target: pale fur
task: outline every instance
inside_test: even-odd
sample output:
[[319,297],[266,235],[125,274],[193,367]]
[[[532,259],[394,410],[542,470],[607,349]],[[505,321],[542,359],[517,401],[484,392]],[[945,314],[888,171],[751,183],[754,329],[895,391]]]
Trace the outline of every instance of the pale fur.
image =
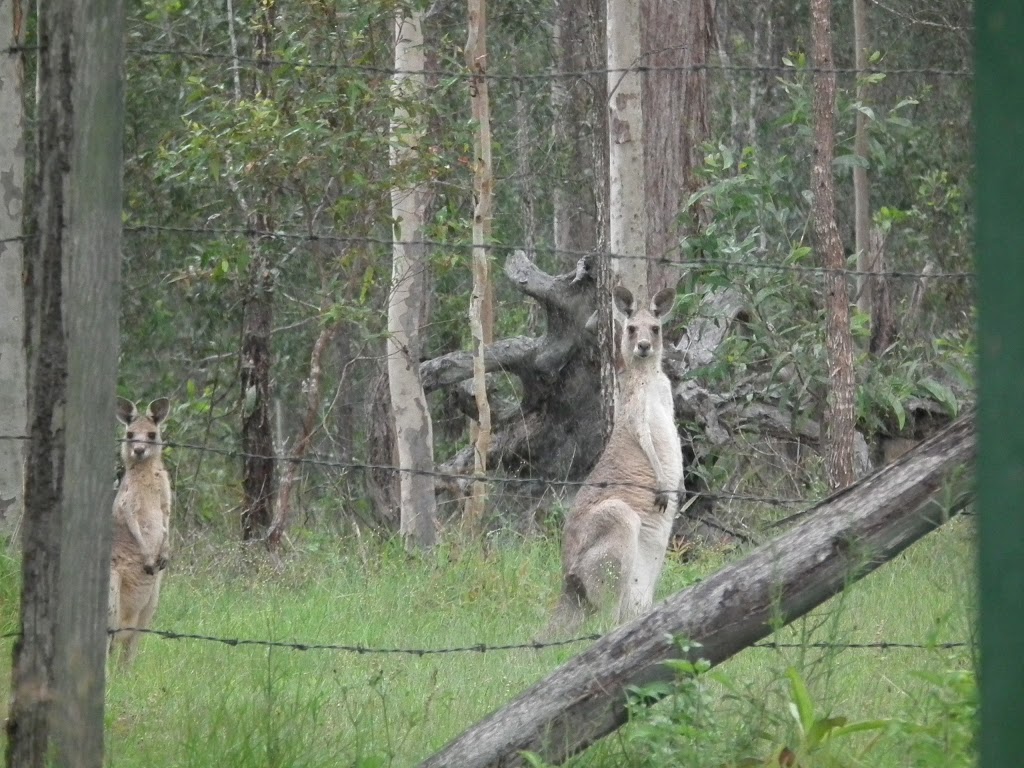
[[[118,397],[117,418],[126,426],[121,453],[125,470],[113,506],[113,529],[108,626],[113,630],[128,627],[145,629],[149,627],[157,607],[163,573],[170,555],[169,538],[172,497],[169,476],[163,464],[160,426],[166,417],[169,405],[165,398],[154,400],[145,415],[140,415],[134,403]],[[121,646],[121,662],[130,666],[137,652],[140,633],[129,631],[113,634],[108,644],[108,656],[113,646]]]
[[675,296],[673,289],[662,290],[653,299],[649,309],[637,310],[630,292],[622,287],[615,290],[615,306],[622,319],[621,352],[623,370],[619,373],[613,432],[600,458],[577,495],[566,520],[563,539],[563,590],[547,636],[576,631],[590,613],[614,608],[615,622],[625,622],[652,608],[655,588],[661,571],[682,489],[683,467],[680,441],[675,422],[671,383],[661,368],[663,348],[661,327],[670,314]]

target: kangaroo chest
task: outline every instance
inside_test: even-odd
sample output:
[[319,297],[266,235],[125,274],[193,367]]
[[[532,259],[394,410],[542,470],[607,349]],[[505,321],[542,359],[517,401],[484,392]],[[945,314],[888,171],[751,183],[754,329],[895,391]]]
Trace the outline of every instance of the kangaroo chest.
[[640,443],[649,438],[666,474],[666,479],[676,485],[682,476],[681,444],[675,423],[670,381],[662,373],[640,381],[636,380],[629,382],[623,394],[622,413],[635,439]]

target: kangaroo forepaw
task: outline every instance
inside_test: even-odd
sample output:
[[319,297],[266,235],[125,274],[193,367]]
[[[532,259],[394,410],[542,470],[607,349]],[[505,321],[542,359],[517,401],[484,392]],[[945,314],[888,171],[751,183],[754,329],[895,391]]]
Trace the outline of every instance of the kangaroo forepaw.
[[156,570],[159,571],[166,569],[169,563],[169,555],[161,554],[157,559],[155,564],[156,566]]
[[671,498],[671,492],[663,490],[656,492],[655,501],[656,512],[661,513],[665,512],[669,505]]
[[156,561],[144,563],[143,568],[144,572],[149,575],[152,575],[156,573],[158,567]]

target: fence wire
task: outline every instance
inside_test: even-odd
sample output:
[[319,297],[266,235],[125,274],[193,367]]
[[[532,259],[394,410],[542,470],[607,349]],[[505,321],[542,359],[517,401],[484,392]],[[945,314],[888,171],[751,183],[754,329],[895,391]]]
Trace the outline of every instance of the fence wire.
[[168,56],[229,62],[263,68],[286,68],[348,72],[385,77],[415,75],[449,80],[534,81],[547,81],[612,75],[664,73],[731,71],[758,74],[830,74],[851,76],[934,76],[952,78],[973,78],[974,70],[925,67],[868,68],[799,66],[780,64],[701,63],[681,65],[639,65],[615,68],[602,67],[574,70],[549,69],[542,71],[509,73],[497,72],[481,72],[467,68],[455,69],[412,69],[322,61],[310,58],[294,59],[275,57],[258,57],[222,52],[158,46],[132,46],[127,49],[127,54],[142,57],[157,57]]
[[[405,655],[417,657],[526,650],[540,651],[599,640],[606,636],[599,634],[589,634],[561,640],[498,644],[477,643],[460,646],[426,648],[408,647],[377,647],[360,644],[352,644],[301,642],[220,636],[160,629],[127,627],[107,630],[109,636],[132,632],[154,636],[166,640],[187,640],[219,644],[234,648],[253,647],[299,651],[330,651],[364,655]],[[845,650],[952,650],[973,647],[973,643],[966,641],[918,643],[898,641],[851,642],[846,643],[821,641],[805,642],[762,641],[747,647],[770,650],[807,649],[840,651]],[[0,635],[3,640],[19,638],[22,633],[15,631]]]
[[445,249],[472,250],[482,248],[492,251],[511,253],[517,251],[576,257],[599,257],[667,264],[686,269],[728,268],[779,271],[809,274],[842,274],[850,276],[890,277],[897,279],[974,279],[974,271],[955,271],[926,273],[896,270],[870,271],[852,269],[711,258],[683,260],[673,258],[670,254],[677,251],[655,256],[641,256],[621,254],[603,250],[583,250],[536,246],[510,245],[493,243],[482,246],[467,242],[453,242],[430,239],[398,240],[383,237],[338,235],[329,233],[310,233],[255,229],[247,227],[227,228],[194,227],[143,223],[134,223],[123,226],[124,233],[136,234],[149,232],[194,235],[210,237],[244,237],[248,238],[333,243],[347,245],[373,245],[391,247],[395,245],[431,247]]

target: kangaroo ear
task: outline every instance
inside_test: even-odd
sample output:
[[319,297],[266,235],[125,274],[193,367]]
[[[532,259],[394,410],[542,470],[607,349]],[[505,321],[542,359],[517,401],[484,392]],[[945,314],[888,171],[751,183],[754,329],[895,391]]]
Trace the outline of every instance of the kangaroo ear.
[[653,314],[664,322],[673,312],[676,296],[674,288],[665,288],[658,292],[651,301],[651,310]]
[[158,424],[164,420],[168,414],[169,410],[169,400],[166,398],[159,398],[151,402],[149,406],[149,415],[154,424]]
[[616,310],[627,318],[631,317],[635,311],[634,300],[632,294],[626,287],[619,285],[614,288],[613,293],[614,306]]
[[118,420],[125,425],[131,424],[138,417],[138,412],[135,404],[127,399],[120,397],[116,397],[116,415]]

